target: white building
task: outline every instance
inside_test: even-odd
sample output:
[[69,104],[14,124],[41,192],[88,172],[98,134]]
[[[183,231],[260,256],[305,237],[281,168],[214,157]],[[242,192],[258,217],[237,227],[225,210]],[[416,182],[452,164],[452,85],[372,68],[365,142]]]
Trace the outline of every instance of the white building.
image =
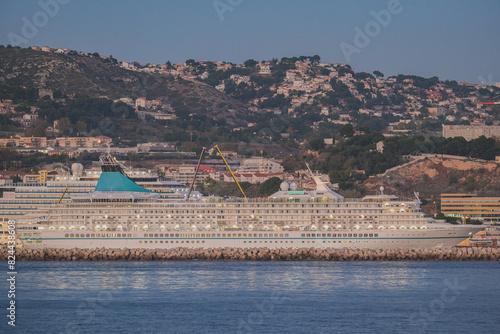
[[25,127],[29,127],[33,126],[38,118],[38,115],[36,114],[24,114],[22,120],[22,125]]
[[225,84],[223,80],[222,83],[221,83],[218,85],[214,87],[219,91],[223,92],[225,89]]
[[39,89],[39,98],[43,98],[45,96],[49,96],[52,100],[53,98],[53,91],[49,89]]
[[144,97],[140,97],[142,98],[137,98],[135,102],[135,103],[136,108],[143,107],[141,108],[146,108],[147,103],[147,99]]
[[[168,168],[165,172],[165,177],[186,185],[190,185],[195,176],[196,170],[196,165],[182,165],[180,166],[176,166]],[[209,175],[202,173],[198,173],[196,176],[196,183],[205,181],[209,176]]]
[[243,160],[238,171],[240,173],[282,173],[284,170],[280,163],[270,159],[266,159],[261,157],[256,157],[252,158]]
[[270,64],[264,63],[259,65],[260,69],[259,74],[271,74],[271,71]]
[[[244,182],[248,182],[254,184],[262,183],[269,179],[273,177],[277,177],[282,178],[284,173],[234,173],[234,177],[235,176],[239,183]],[[234,182],[232,175],[228,172],[221,172],[221,179],[225,182]]]
[[468,141],[479,138],[480,136],[484,136],[488,138],[495,137],[500,137],[500,126],[473,125],[443,125],[443,137],[447,138],[460,137],[464,137]]

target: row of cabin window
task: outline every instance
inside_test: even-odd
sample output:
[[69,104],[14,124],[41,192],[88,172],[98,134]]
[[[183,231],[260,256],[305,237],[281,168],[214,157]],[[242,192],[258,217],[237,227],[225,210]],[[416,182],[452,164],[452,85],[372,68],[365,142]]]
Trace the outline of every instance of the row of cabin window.
[[77,234],[65,234],[65,237],[93,237],[91,238],[98,237],[96,238],[103,237],[132,237],[132,236],[129,232],[129,234],[124,233],[122,235],[121,233],[115,234],[104,234],[106,233],[100,234],[92,234],[86,233],[88,234],[80,233],[82,234],[75,233]]
[[374,234],[370,233],[371,234],[365,233],[338,233],[316,233],[303,233],[302,232],[301,237],[378,237],[378,233]]
[[209,237],[207,238],[214,237],[272,237],[289,237],[289,233],[215,233],[211,234],[199,233],[158,233],[146,233],[143,237]]
[[[190,243],[190,241],[189,240],[183,241],[185,240],[171,240],[170,243]],[[154,240],[150,240],[149,243],[164,243],[164,241],[163,240],[157,241],[159,240],[152,241]],[[191,240],[191,243],[200,243],[200,240]],[[148,240],[142,241],[143,240],[139,240],[139,243],[148,243]],[[166,245],[168,243],[170,242],[167,240],[165,240]],[[205,241],[203,240],[201,240],[201,243],[205,243]]]
[[[161,234],[155,233],[157,234],[144,234],[144,237],[289,237],[289,233],[252,233],[229,233],[216,233],[212,234],[198,233],[170,233],[172,234],[164,233],[166,234],[160,233]],[[378,237],[378,234],[374,234],[350,233],[306,233],[302,233],[300,237]],[[75,233],[77,234],[65,234],[65,237],[132,237],[131,233],[105,234],[107,233],[97,234],[88,234],[80,233],[82,234]]]

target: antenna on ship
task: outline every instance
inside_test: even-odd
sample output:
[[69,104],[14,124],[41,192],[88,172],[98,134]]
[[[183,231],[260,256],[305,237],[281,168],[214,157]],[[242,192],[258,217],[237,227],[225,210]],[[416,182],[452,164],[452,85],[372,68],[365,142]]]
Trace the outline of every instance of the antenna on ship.
[[415,196],[418,202],[420,202],[419,196],[419,192],[414,191]]
[[314,175],[308,163],[306,162],[305,164],[312,178]]

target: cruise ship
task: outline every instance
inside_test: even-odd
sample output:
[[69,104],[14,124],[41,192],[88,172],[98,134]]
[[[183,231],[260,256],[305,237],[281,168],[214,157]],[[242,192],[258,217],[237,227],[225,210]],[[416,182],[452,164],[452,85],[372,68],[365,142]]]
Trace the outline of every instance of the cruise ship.
[[[8,236],[7,229],[8,221],[17,220],[27,214],[46,210],[63,203],[71,202],[73,197],[94,191],[102,170],[93,168],[85,171],[80,163],[76,163],[71,166],[72,174],[64,173],[53,175],[49,175],[45,172],[38,175],[25,175],[23,182],[7,184],[0,186],[0,248],[7,246]],[[111,157],[102,156],[100,160],[100,166],[113,166],[113,170],[119,170],[129,178],[145,188],[158,194],[158,201],[169,201],[184,200],[189,192],[189,187],[175,181],[162,179],[154,172],[127,168]],[[189,196],[195,199],[203,195],[196,191],[192,191]]]
[[[41,180],[35,175],[27,175],[23,182],[8,184],[0,186],[0,222],[18,218],[20,216],[32,211],[51,206],[59,202],[63,203],[68,202],[75,196],[91,192],[95,189],[100,175],[103,171],[91,169],[83,172],[83,165],[76,163],[72,165],[72,174],[50,175],[45,176],[45,179]],[[185,198],[189,191],[188,187],[176,181],[166,180],[161,178],[155,173],[122,168],[122,173],[135,182],[144,187],[159,194],[159,200],[181,200]],[[194,190],[190,196],[194,198],[199,198],[202,194]],[[118,162],[113,158],[112,164],[117,166]],[[101,164],[105,163],[101,159]]]
[[25,248],[140,248],[165,249],[178,247],[195,248],[212,248],[227,247],[250,248],[260,247],[275,248],[353,248],[382,249],[403,248],[412,249],[435,248],[450,248],[484,228],[476,225],[456,225],[435,223],[421,212],[418,196],[413,199],[403,200],[393,195],[384,194],[382,187],[379,194],[352,199],[345,198],[331,189],[328,184],[312,174],[317,186],[314,191],[297,190],[296,184],[283,182],[279,191],[266,198],[236,198],[202,197],[179,200],[160,200],[160,195],[135,183],[118,170],[108,169],[102,172],[94,191],[73,196],[70,201],[44,207],[20,217],[17,222],[17,233]]

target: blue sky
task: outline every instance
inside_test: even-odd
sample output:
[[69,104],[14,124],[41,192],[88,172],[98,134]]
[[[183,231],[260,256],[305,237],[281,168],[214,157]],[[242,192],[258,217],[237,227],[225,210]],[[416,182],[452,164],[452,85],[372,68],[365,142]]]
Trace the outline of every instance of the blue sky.
[[[500,81],[500,69],[498,65],[500,21],[500,0],[469,1],[459,0],[432,1],[428,0],[360,0],[354,1],[314,0],[305,1],[291,0],[145,0],[141,1],[51,0],[1,0],[0,5],[0,43],[5,45],[17,40],[21,46],[46,45],[57,48],[69,48],[81,51],[98,52],[103,55],[112,55],[120,60],[162,64],[167,61],[182,62],[190,58],[201,60],[222,60],[241,63],[250,58],[258,60],[305,55],[320,54],[322,62],[349,63],[357,72],[379,70],[388,76],[403,73],[461,81],[494,83]],[[25,27],[32,24],[36,32]]]

